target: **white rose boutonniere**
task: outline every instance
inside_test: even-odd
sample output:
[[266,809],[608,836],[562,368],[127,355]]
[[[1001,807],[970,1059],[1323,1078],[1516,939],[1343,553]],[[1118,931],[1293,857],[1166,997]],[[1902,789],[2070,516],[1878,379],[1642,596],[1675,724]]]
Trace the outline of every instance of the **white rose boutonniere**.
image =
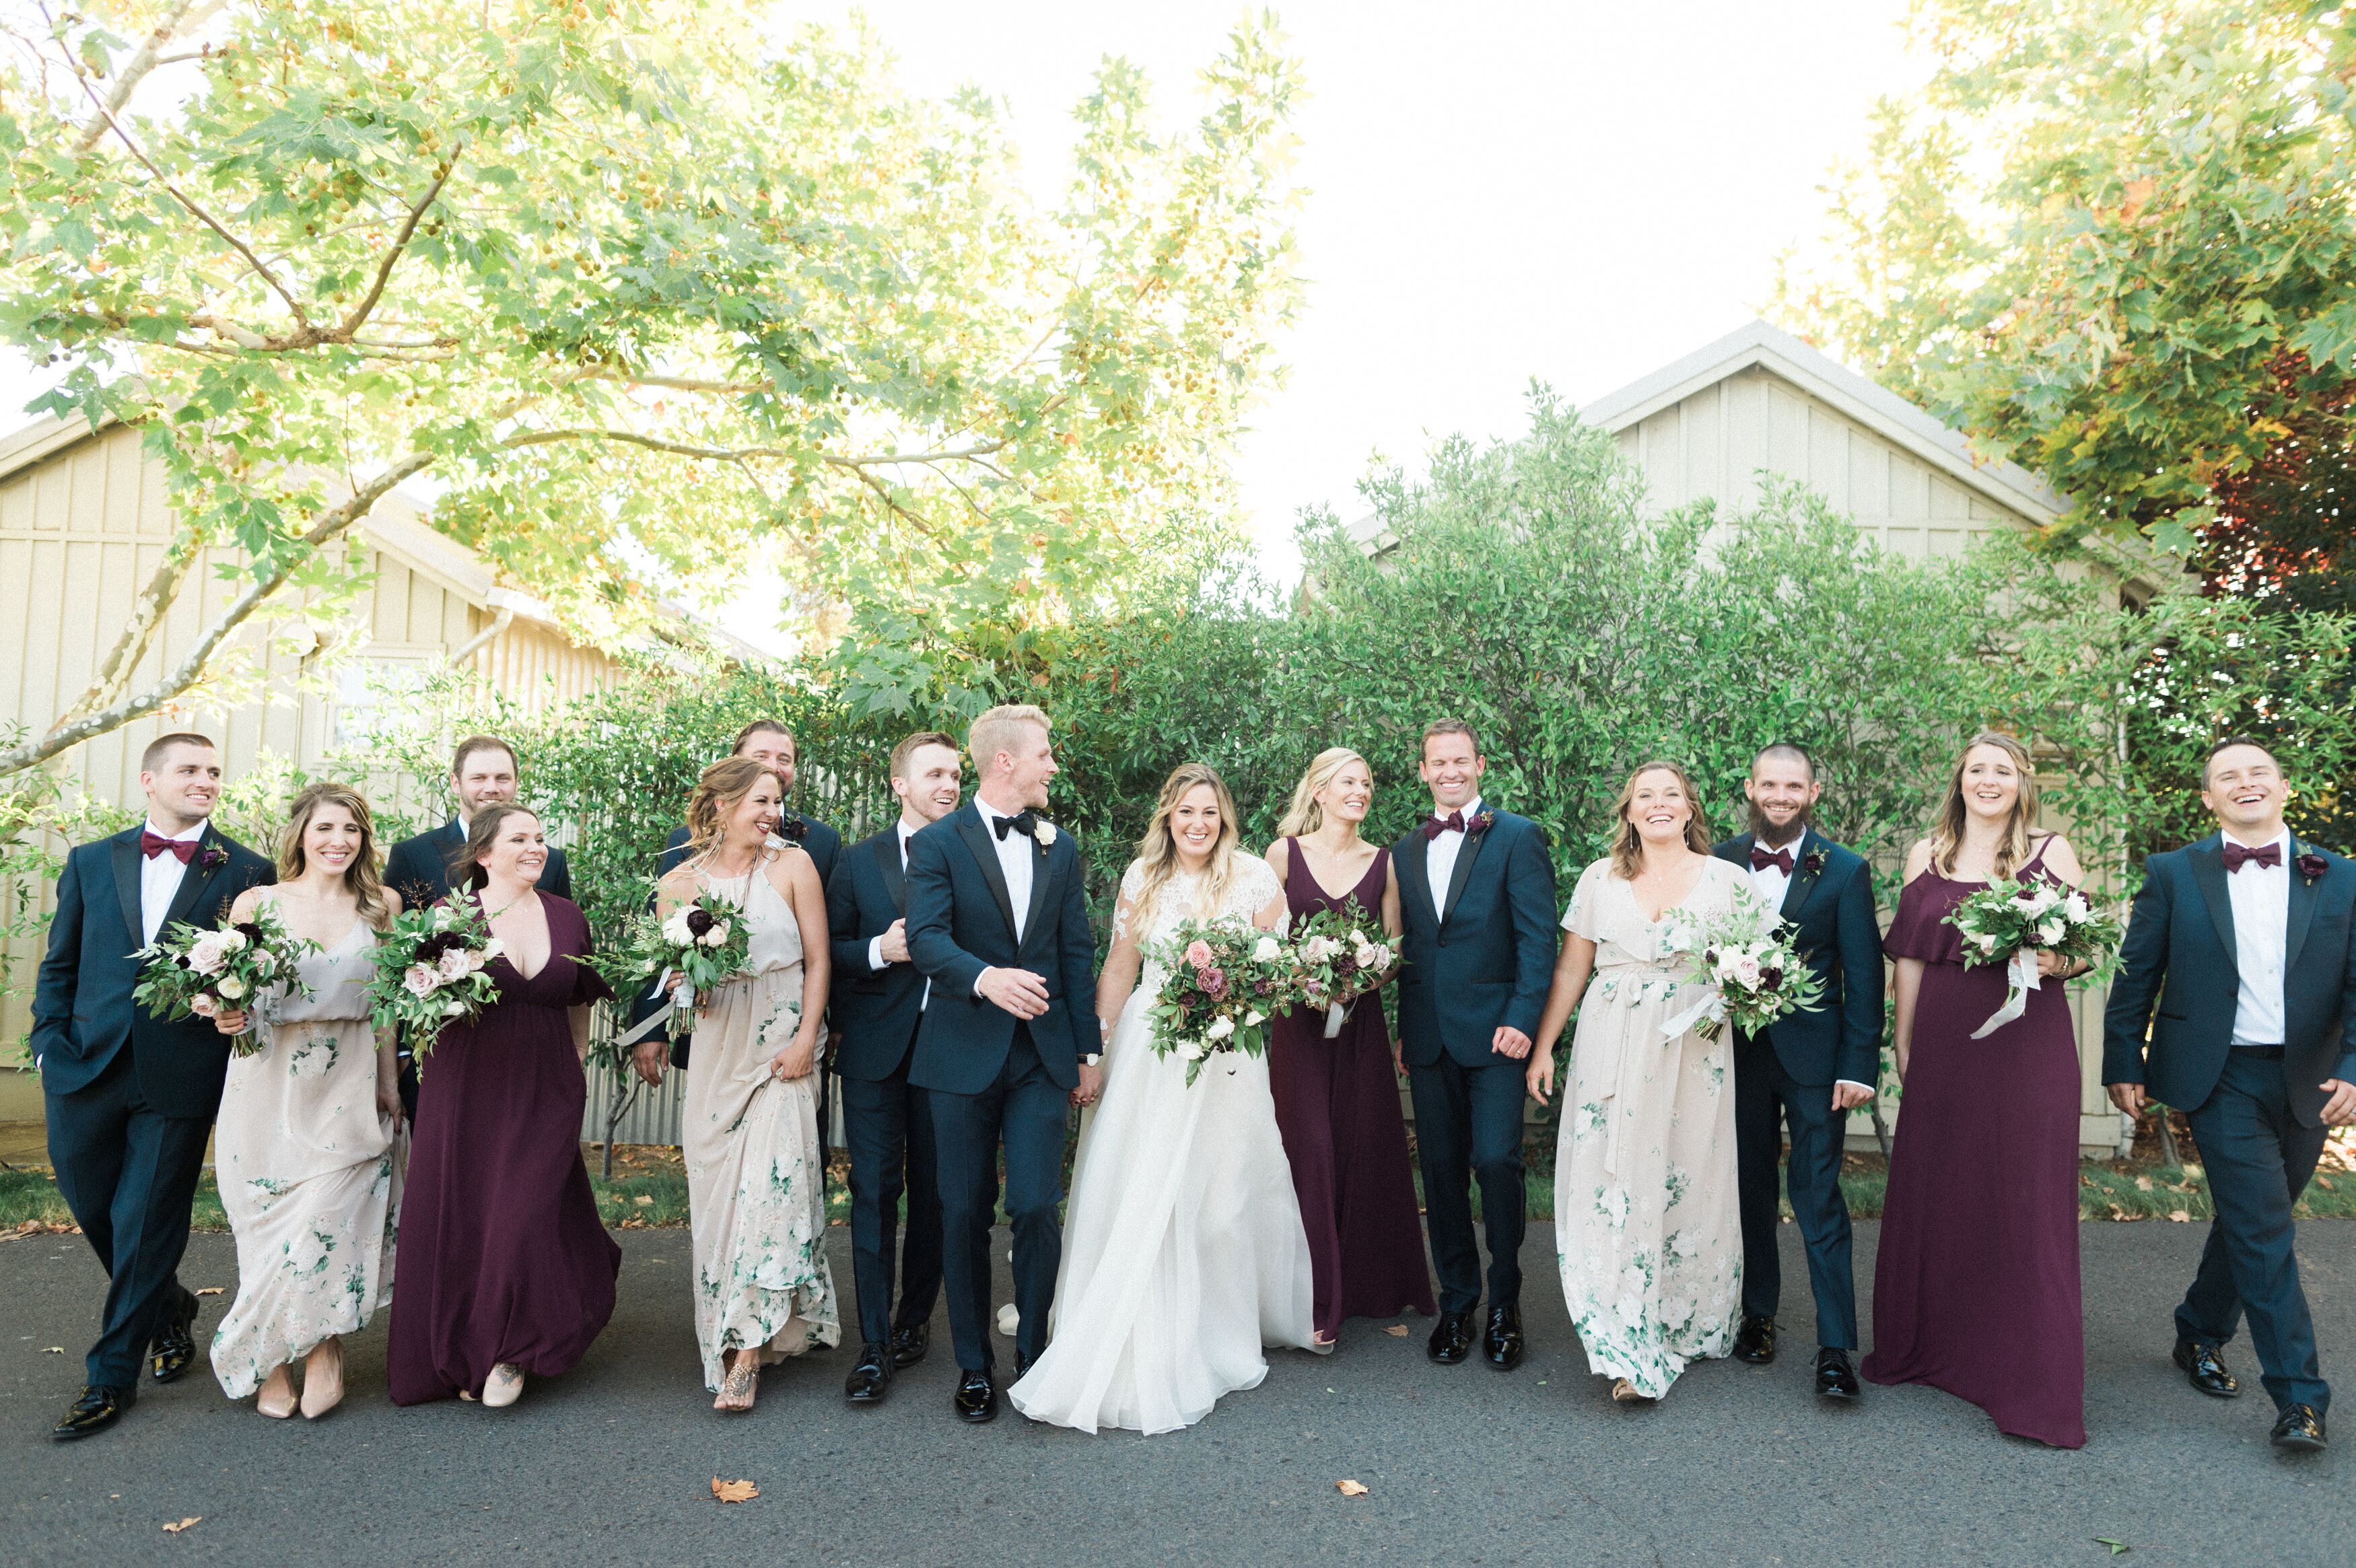
[[1057,837],[1057,830],[1052,823],[1042,820],[1035,823],[1033,830],[1033,836],[1037,843],[1043,848],[1051,847]]

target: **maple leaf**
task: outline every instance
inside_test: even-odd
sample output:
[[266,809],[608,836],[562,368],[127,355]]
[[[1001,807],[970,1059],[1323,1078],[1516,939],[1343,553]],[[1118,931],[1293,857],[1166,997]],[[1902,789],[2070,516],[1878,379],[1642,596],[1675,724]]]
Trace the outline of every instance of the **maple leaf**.
[[1403,1338],[1408,1336],[1409,1332],[1408,1326],[1402,1324],[1386,1326],[1385,1333],[1392,1337]]
[[1370,1488],[1354,1479],[1342,1479],[1335,1483],[1338,1491],[1344,1497],[1358,1497],[1367,1495]]
[[759,1491],[755,1484],[747,1479],[723,1480],[715,1476],[711,1481],[711,1488],[716,1501],[725,1504],[742,1503],[758,1497]]
[[165,1523],[162,1528],[165,1532],[177,1534],[186,1531],[200,1521],[202,1516],[188,1516],[175,1523]]

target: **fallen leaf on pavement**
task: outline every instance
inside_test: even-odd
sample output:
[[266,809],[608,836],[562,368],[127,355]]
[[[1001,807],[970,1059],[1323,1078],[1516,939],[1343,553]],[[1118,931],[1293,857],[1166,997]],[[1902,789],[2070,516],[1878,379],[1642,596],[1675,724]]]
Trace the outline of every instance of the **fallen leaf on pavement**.
[[45,1347],[42,1353],[50,1353],[62,1354],[66,1352],[63,1346]]
[[1409,1332],[1408,1326],[1402,1324],[1387,1326],[1384,1331],[1389,1336],[1404,1338],[1408,1336]]
[[218,1296],[225,1294],[225,1287],[199,1287],[193,1293],[199,1297],[204,1296]]
[[161,1527],[166,1533],[181,1533],[201,1520],[201,1516],[190,1516],[181,1520],[176,1523],[166,1523]]
[[716,1501],[726,1504],[740,1503],[750,1500],[760,1496],[756,1485],[748,1479],[723,1480],[715,1476],[711,1482],[712,1490]]
[[1367,1495],[1369,1488],[1355,1479],[1343,1479],[1336,1482],[1337,1490],[1345,1497],[1356,1497]]
[[2170,1211],[2167,1217],[2171,1222],[2190,1222],[2191,1217],[2186,1210],[2179,1209]]
[[2110,1538],[2092,1538],[2095,1543],[2103,1544],[2110,1549],[2110,1554],[2114,1556],[2124,1553],[2130,1550],[2129,1546],[2122,1541]]

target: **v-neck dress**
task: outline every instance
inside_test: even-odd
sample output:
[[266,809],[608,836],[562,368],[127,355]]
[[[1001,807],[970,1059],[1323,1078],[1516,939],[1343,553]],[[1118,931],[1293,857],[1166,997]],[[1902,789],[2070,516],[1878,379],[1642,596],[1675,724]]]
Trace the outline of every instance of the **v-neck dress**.
[[542,891],[552,952],[541,971],[527,978],[503,955],[490,964],[500,998],[473,1021],[444,1029],[423,1065],[402,1217],[402,1279],[391,1310],[387,1373],[394,1403],[412,1404],[479,1392],[495,1365],[509,1361],[532,1377],[559,1374],[577,1363],[613,1314],[620,1252],[601,1221],[579,1147],[587,1083],[573,1043],[567,1009],[612,996],[586,959],[592,945],[586,920],[572,901]]

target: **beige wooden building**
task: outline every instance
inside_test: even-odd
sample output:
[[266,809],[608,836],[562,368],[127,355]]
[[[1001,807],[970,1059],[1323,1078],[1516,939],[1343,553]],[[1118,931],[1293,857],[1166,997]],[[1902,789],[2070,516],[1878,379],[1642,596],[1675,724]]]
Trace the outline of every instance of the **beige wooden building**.
[[[220,740],[231,777],[251,767],[263,749],[306,767],[365,722],[370,672],[452,663],[470,667],[530,707],[577,696],[604,682],[616,667],[605,653],[571,638],[540,601],[498,586],[480,558],[424,523],[420,506],[396,493],[382,499],[355,528],[374,579],[339,637],[358,645],[315,683],[299,679],[326,649],[298,659],[273,648],[264,657],[270,700],[242,703],[223,712],[198,705],[150,717],[77,746],[61,759],[66,771],[91,793],[113,803],[136,804],[140,754],[149,741],[170,729],[197,728]],[[171,529],[164,479],[133,428],[48,419],[0,439],[0,719],[40,734],[88,687],[168,543]],[[134,679],[134,689],[184,656],[207,622],[240,587],[216,580],[210,558],[198,563]],[[0,1010],[0,1038],[17,1041],[27,1028],[35,952],[13,953],[16,995]],[[38,1120],[38,1083],[31,1074],[0,1071],[0,1123]],[[239,635],[248,650],[262,646],[252,623]]]
[[[1959,556],[1976,536],[2004,529],[2036,531],[2054,523],[2071,505],[2040,478],[2013,464],[1977,457],[1963,435],[1904,400],[1762,320],[1747,325],[1580,409],[1584,421],[1611,433],[1647,481],[1647,509],[1658,513],[1708,498],[1728,512],[1756,506],[1762,475],[1799,481],[1891,550],[1918,559]],[[2082,1068],[2081,1143],[2088,1150],[2111,1151],[2120,1140],[2120,1117],[2108,1104],[2099,1080],[2103,991],[2089,987],[2072,993]],[[2136,603],[2158,592],[2164,576],[2157,565],[2122,552],[2097,569],[2110,590]],[[1371,517],[1355,530],[1368,549],[1380,550],[1389,542]],[[1869,1118],[1852,1121],[1852,1139],[1870,1137]]]

